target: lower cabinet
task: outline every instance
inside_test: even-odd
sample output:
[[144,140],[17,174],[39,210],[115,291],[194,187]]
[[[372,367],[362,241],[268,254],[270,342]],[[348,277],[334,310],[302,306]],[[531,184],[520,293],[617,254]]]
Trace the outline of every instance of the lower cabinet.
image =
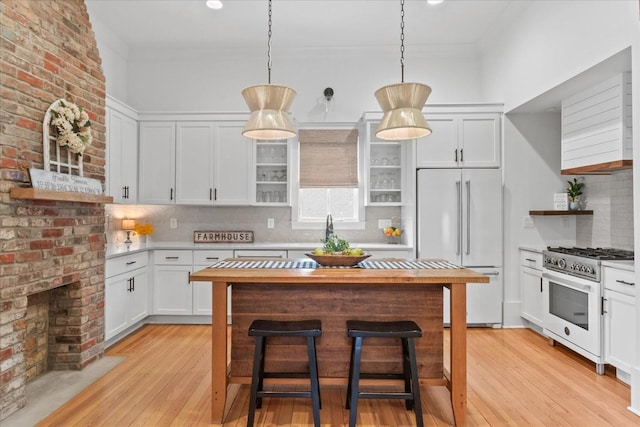
[[604,298],[603,304],[604,318],[604,352],[605,362],[626,373],[630,373],[632,367],[636,360],[636,342],[638,335],[636,316],[635,291],[635,281],[633,272],[607,267],[603,268]]
[[[192,282],[188,279],[191,273],[206,268],[218,260],[233,257],[233,250],[155,250],[154,255],[154,314],[163,315],[203,315],[210,316],[212,312],[212,287],[210,282]],[[230,300],[229,298],[228,310],[230,310]]]
[[521,267],[520,274],[521,296],[521,317],[540,327],[543,327],[543,292],[542,269],[542,253],[525,250],[521,250]]
[[193,292],[189,276],[192,272],[193,260],[193,255],[191,250],[155,250],[154,255],[154,314],[171,315],[189,315],[193,314]]
[[130,255],[107,260],[105,266],[105,342],[145,318],[149,313],[149,284],[147,266],[147,252]]

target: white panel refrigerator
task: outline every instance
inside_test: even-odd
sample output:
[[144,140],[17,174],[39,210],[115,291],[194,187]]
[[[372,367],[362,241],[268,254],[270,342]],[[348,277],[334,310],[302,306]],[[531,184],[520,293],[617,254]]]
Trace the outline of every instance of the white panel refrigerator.
[[[502,263],[503,256],[502,229],[502,188],[501,169],[420,169],[417,173],[417,228],[418,258],[441,258],[490,276],[490,284],[469,284],[467,288],[467,320],[468,324],[501,325],[502,319],[503,286]],[[449,291],[445,289],[444,304],[445,323],[449,323]]]

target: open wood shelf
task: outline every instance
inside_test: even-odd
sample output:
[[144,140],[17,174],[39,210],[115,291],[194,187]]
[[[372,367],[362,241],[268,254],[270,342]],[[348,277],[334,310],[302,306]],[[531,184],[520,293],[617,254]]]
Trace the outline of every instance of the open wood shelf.
[[89,203],[108,204],[113,203],[113,197],[109,196],[74,192],[67,192],[29,188],[12,188],[10,191],[10,197],[17,199],[43,200],[76,202],[85,203]]
[[556,216],[577,215],[593,215],[593,210],[530,210],[528,215],[535,216]]

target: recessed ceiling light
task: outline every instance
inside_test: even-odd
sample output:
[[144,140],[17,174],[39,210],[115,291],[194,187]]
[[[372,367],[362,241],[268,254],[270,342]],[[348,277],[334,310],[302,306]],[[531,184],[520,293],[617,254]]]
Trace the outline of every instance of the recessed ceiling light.
[[223,6],[223,4],[221,0],[207,0],[206,3],[207,7],[217,10],[217,9],[221,9]]
[[437,5],[443,2],[445,0],[427,0],[427,4],[430,5]]

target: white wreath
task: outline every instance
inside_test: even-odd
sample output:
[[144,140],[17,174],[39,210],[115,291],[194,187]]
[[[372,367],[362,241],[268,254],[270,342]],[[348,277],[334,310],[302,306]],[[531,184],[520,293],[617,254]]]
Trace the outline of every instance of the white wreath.
[[61,146],[67,146],[71,152],[82,155],[86,147],[92,143],[91,125],[88,114],[80,107],[73,103],[60,100],[59,106],[51,110],[52,116],[51,121],[51,125],[55,127],[57,131],[57,143]]

